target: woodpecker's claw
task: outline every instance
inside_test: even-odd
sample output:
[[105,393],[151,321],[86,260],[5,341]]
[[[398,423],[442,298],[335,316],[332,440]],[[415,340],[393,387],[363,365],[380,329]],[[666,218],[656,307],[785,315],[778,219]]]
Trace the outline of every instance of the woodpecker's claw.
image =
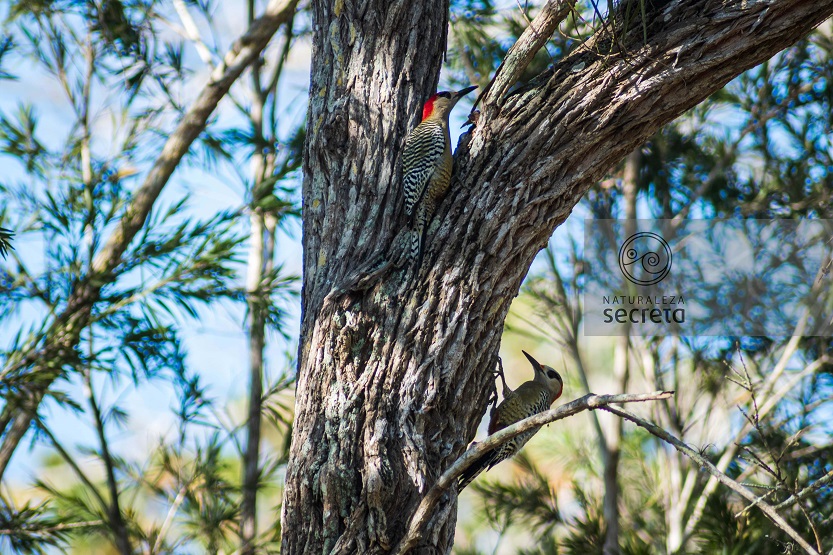
[[463,128],[467,126],[472,125],[476,126],[480,116],[480,110],[473,110],[469,115],[467,121],[460,127]]
[[[489,398],[487,402],[488,405],[491,405],[490,415],[494,413],[498,403],[498,394],[496,385],[493,381],[493,387]],[[495,378],[499,376],[503,382],[504,386],[504,393],[505,391],[505,381],[503,378],[503,374],[502,361],[498,355],[497,360],[497,368],[491,372]]]
[[493,373],[495,376],[500,378],[502,385],[502,394],[504,398],[507,396],[509,389],[506,382],[503,368],[502,364],[502,360],[498,355],[497,360],[497,369]]

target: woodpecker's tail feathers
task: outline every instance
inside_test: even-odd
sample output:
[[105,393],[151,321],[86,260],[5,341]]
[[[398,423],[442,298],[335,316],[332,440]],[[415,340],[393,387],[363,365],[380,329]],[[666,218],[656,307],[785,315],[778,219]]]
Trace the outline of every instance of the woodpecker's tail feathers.
[[393,264],[387,253],[381,253],[364,264],[345,277],[333,287],[325,297],[323,304],[325,306],[333,303],[338,299],[350,294],[364,291],[370,288],[380,281],[389,271]]
[[[421,266],[426,244],[428,226],[429,208],[425,203],[421,203],[414,215],[414,219],[411,228],[411,242],[409,256],[409,264],[414,264],[416,269]],[[430,209],[433,212],[433,204]]]
[[421,251],[422,235],[418,229],[412,227],[410,234],[410,241],[409,250],[408,261],[412,264],[417,261],[420,257]]
[[417,269],[421,266],[424,255],[424,249],[426,234],[424,227],[421,231],[419,227],[409,229],[409,241],[407,261],[408,266],[412,266]]
[[493,449],[482,455],[470,466],[465,470],[458,480],[457,491],[459,493],[481,473],[494,465],[499,454],[499,450]]

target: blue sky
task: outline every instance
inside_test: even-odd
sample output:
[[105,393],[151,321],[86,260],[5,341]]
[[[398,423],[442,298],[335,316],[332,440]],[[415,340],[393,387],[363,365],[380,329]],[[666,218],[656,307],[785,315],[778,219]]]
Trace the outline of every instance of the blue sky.
[[[188,354],[188,365],[202,376],[221,410],[227,406],[231,412],[241,413],[247,380],[246,336],[243,331],[244,309],[226,304],[211,310],[201,310],[198,322],[183,316],[179,326]],[[71,129],[72,116],[69,102],[57,82],[37,65],[18,57],[13,57],[3,68],[19,78],[13,81],[0,81],[0,114],[12,114],[22,105],[33,105],[39,120],[38,138],[48,147],[59,148]],[[96,380],[96,388],[104,404],[117,400],[132,414],[126,431],[112,431],[117,450],[138,455],[156,443],[158,436],[175,433],[175,417],[169,409],[175,402],[174,392],[163,382],[146,384],[136,391],[130,382],[113,387],[101,380]],[[157,209],[171,204],[183,197],[188,197],[186,217],[208,218],[220,211],[243,205],[243,188],[236,175],[223,165],[212,171],[204,171],[183,163],[177,170],[157,203]],[[309,46],[301,42],[293,51],[281,84],[281,131],[286,132],[304,118],[309,68]],[[58,437],[68,445],[79,443],[94,444],[94,436],[88,422],[50,402],[46,408],[47,421]],[[287,369],[287,353],[294,354],[299,316],[299,303],[287,303],[287,328],[293,338],[288,341],[276,334],[270,334],[267,355],[269,373],[274,377]],[[284,265],[286,273],[298,275],[301,270],[300,225],[290,224],[289,235],[279,230],[277,262]],[[106,136],[113,131],[106,98],[94,90],[93,103],[99,116],[93,123],[93,148],[96,155],[104,158],[112,150]],[[36,462],[48,451],[41,446],[29,451],[23,444],[15,455],[7,475],[11,482],[30,482]],[[37,233],[18,234],[15,243],[16,253],[36,271],[42,266],[44,244]],[[238,15],[244,11],[220,4],[221,17],[217,18],[220,42],[226,42],[242,33],[245,23]],[[194,96],[207,74],[192,45],[185,45],[185,62],[198,72],[179,92],[183,102]],[[0,154],[2,183],[27,183],[29,179],[20,163],[12,157]],[[25,327],[40,321],[46,314],[34,303],[25,303],[14,319]],[[227,98],[215,112],[219,126],[229,126],[243,121]],[[10,345],[18,328],[17,324],[0,328],[0,344]],[[77,380],[61,386],[78,398],[81,392]],[[141,172],[130,184],[137,187],[143,177]],[[6,17],[0,7],[0,20]]]

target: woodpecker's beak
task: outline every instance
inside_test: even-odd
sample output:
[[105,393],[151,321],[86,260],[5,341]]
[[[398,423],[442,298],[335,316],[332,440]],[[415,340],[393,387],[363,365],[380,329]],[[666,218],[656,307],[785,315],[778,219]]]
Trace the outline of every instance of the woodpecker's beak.
[[477,84],[472,86],[468,87],[461,90],[455,93],[453,98],[455,102],[461,99],[461,98],[477,88],[478,88]]
[[526,351],[522,351],[522,352],[530,362],[532,365],[534,370],[543,373],[544,371],[543,367],[528,353]]

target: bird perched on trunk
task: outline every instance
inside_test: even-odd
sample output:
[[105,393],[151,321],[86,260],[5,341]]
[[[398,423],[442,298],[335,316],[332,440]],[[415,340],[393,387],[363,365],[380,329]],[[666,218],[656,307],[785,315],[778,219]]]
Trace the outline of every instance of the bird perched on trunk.
[[[533,367],[534,378],[522,384],[514,391],[509,389],[504,385],[504,400],[492,411],[488,431],[489,435],[524,419],[547,410],[562,393],[563,381],[558,372],[551,367],[542,365],[526,352],[522,351]],[[500,446],[485,453],[472,464],[459,478],[457,490],[461,491],[482,472],[493,467],[500,462],[515,455],[539,429],[535,428],[519,435]]]
[[427,223],[449,187],[453,165],[449,127],[449,113],[459,100],[478,86],[471,86],[456,92],[441,91],[429,98],[423,109],[422,121],[407,137],[403,153],[403,181],[405,213],[410,220],[412,230],[408,256],[408,263],[421,260]]

